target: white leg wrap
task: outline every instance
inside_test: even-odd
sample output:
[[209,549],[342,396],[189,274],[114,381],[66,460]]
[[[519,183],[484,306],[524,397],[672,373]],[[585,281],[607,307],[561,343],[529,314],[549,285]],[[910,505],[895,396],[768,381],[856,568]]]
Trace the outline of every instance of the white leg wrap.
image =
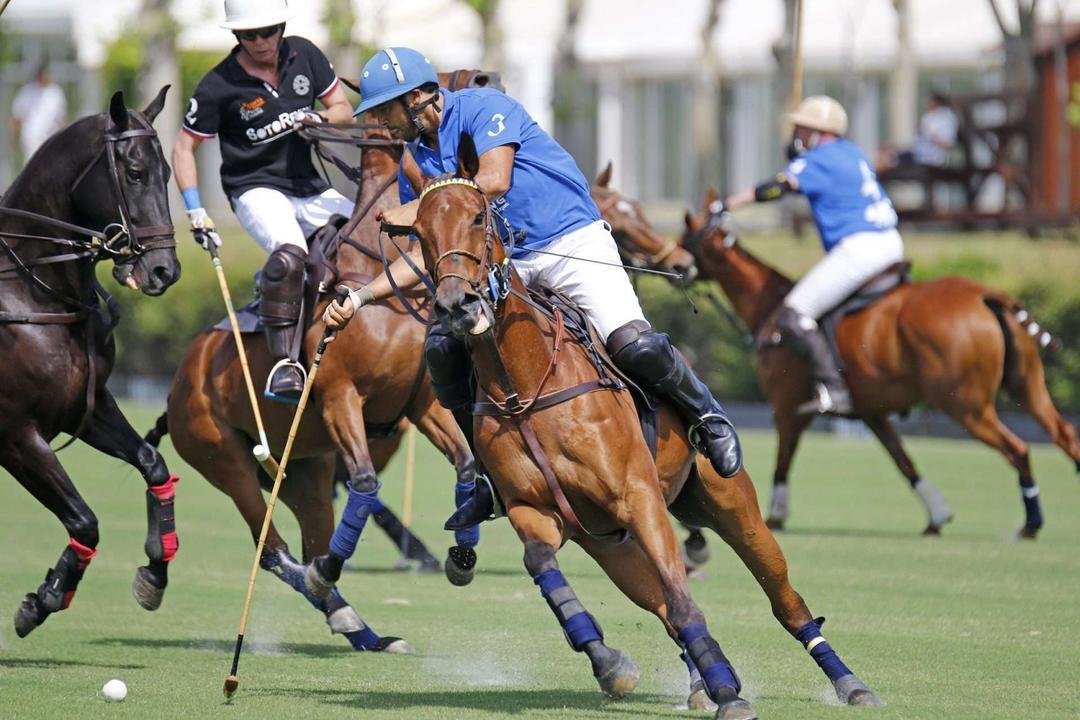
[[358,614],[351,606],[344,606],[335,611],[327,617],[326,621],[333,633],[342,634],[362,630],[365,626]]
[[789,513],[789,503],[788,486],[785,482],[784,484],[774,484],[772,490],[769,511],[769,518],[777,520],[787,520]]
[[912,488],[922,501],[927,511],[930,523],[936,526],[940,526],[949,522],[953,516],[951,509],[941,493],[931,482],[921,478]]

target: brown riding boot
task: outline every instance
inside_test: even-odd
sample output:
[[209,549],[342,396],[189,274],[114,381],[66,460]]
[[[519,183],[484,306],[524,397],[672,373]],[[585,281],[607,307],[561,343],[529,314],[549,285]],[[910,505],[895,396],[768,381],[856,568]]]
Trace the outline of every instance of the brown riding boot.
[[783,306],[776,318],[783,342],[787,343],[795,353],[810,363],[816,381],[815,386],[816,398],[799,406],[797,410],[800,414],[829,413],[840,415],[851,415],[854,411],[852,398],[828,341],[814,319],[801,315],[791,307]]
[[299,401],[306,379],[306,370],[297,360],[294,340],[301,312],[307,252],[295,245],[282,245],[272,252],[260,275],[260,293],[259,316],[263,325],[269,352],[276,362],[269,374],[263,396],[278,401],[295,404]]

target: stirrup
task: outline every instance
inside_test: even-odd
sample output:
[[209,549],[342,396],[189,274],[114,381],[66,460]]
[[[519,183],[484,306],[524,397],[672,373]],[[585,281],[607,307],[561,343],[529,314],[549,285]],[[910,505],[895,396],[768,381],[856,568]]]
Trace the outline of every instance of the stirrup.
[[730,418],[723,414],[717,413],[706,413],[688,428],[687,432],[688,438],[692,446],[700,452],[705,452],[706,448],[704,440],[700,435],[701,430],[709,420],[718,419],[726,423],[733,428]]
[[306,384],[307,378],[307,372],[305,367],[298,362],[286,357],[278,361],[269,371],[263,393],[264,397],[279,402],[296,405],[300,399],[278,394],[272,391],[271,386],[274,377],[279,369],[286,367],[294,367],[299,370],[303,384]]
[[815,385],[816,398],[801,404],[796,408],[797,414],[833,414],[843,416],[852,415],[854,411],[851,397],[849,392],[837,393],[835,397],[824,383],[818,381]]

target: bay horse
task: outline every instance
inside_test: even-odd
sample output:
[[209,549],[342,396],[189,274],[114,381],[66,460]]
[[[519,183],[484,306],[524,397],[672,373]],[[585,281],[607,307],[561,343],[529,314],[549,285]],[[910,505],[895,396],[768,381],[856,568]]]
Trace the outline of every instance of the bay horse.
[[[1046,388],[1038,347],[1051,341],[1019,303],[1005,293],[961,277],[947,277],[900,285],[872,305],[841,320],[836,335],[837,349],[855,404],[855,415],[871,429],[925,506],[929,517],[925,534],[939,534],[941,527],[952,519],[952,511],[936,487],[918,473],[889,417],[925,401],[963,426],[971,436],[998,450],[1017,471],[1026,520],[1017,535],[1034,539],[1043,523],[1037,487],[1030,467],[1029,447],[1000,420],[993,404],[1000,388],[1006,390],[1047,431],[1054,442],[1080,467],[1080,440],[1074,427],[1058,413]],[[737,239],[714,190],[708,191],[701,215],[687,214],[683,245],[694,254],[703,277],[717,281],[730,299],[735,313],[758,340],[756,353],[758,382],[770,401],[778,436],[777,458],[768,523],[772,529],[782,528],[789,512],[788,475],[799,438],[813,418],[797,412],[797,407],[813,397],[813,379],[807,366],[774,337],[773,317],[794,282],[750,253]]]
[[94,268],[99,261],[112,258],[114,279],[149,296],[160,296],[180,275],[167,196],[169,170],[152,123],[163,106],[167,85],[142,112],[126,107],[121,93],[113,94],[107,113],[82,118],[49,138],[30,159],[0,201],[0,240],[4,261],[0,268],[0,455],[0,464],[62,523],[70,538],[55,567],[49,570],[42,585],[23,599],[15,615],[16,634],[23,638],[54,613],[68,608],[99,543],[98,522],[49,444],[60,432],[132,465],[145,478],[148,527],[145,549],[150,563],[137,570],[132,593],[147,611],[159,608],[167,582],[167,568],[178,547],[173,509],[175,476],[170,474],[162,457],[133,430],[105,385],[116,357],[112,330],[117,321],[113,300],[97,282]]
[[[323,359],[279,495],[299,523],[302,539],[300,562],[271,523],[260,564],[302,595],[323,614],[332,631],[344,635],[355,649],[407,653],[409,645],[397,637],[377,635],[336,590],[326,599],[314,596],[304,588],[302,563],[327,552],[335,521],[332,502],[335,464],[340,455],[352,486],[365,483],[377,488],[377,476],[397,449],[406,420],[411,421],[454,465],[458,483],[456,495],[467,499],[476,473],[473,456],[451,413],[436,401],[423,361],[425,326],[411,318],[399,298],[369,306],[339,337]],[[269,488],[271,479],[260,470],[250,450],[259,439],[232,333],[209,327],[194,339],[178,369],[169,396],[166,412],[150,435],[155,444],[167,430],[178,453],[208,481],[232,499],[256,541],[267,509],[261,488]],[[398,204],[396,177],[401,149],[384,131],[370,127],[363,132],[358,197],[350,236],[341,244],[334,261],[339,278],[365,284],[384,271],[382,252],[390,262],[399,254],[393,243],[380,244],[376,214]],[[260,407],[273,455],[280,457],[294,408],[260,398]],[[461,585],[471,579],[475,563],[459,563],[454,559],[477,543],[476,529],[458,533],[445,569]],[[259,335],[246,334],[245,348],[253,377],[264,377],[274,363]],[[315,319],[304,335],[304,349],[310,358],[323,333],[322,312],[327,300],[320,298],[313,310]]]
[[691,677],[691,706],[717,705],[716,719],[757,718],[750,704],[738,696],[740,684],[690,594],[684,568],[667,512],[692,525],[713,528],[736,551],[770,599],[775,616],[807,649],[830,678],[842,702],[877,705],[881,700],[844,665],[821,635],[819,625],[789,581],[783,553],[759,515],[753,485],[745,468],[732,478],[721,478],[706,459],[696,457],[681,421],[671,408],[661,407],[657,421],[658,446],[655,461],[640,428],[634,400],[622,384],[604,383],[584,344],[570,339],[561,311],[549,315],[527,292],[494,231],[489,203],[474,180],[480,163],[471,137],[463,133],[459,146],[457,175],[425,180],[413,164],[404,166],[421,199],[414,227],[434,289],[436,315],[468,342],[478,386],[474,423],[476,451],[497,485],[511,523],[525,547],[524,564],[559,621],[573,650],[586,654],[603,693],[618,698],[635,688],[640,672],[629,656],[607,646],[597,621],[588,613],[559,569],[555,553],[569,539],[581,545],[630,599],[656,615],[679,647]]

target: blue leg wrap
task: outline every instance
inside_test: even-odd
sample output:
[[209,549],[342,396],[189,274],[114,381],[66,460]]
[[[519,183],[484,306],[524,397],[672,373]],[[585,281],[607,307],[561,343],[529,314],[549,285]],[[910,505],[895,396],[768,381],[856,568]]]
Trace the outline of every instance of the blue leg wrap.
[[534,577],[534,583],[540,587],[542,595],[560,622],[569,643],[574,650],[579,652],[583,650],[589,642],[602,641],[604,635],[595,620],[585,609],[559,570],[548,570]]
[[[455,544],[470,548],[474,548],[479,542],[480,531],[479,524],[465,529],[454,531]],[[458,481],[455,486],[455,507],[459,508],[471,498],[475,489],[475,481],[463,482]]]
[[1039,489],[1037,485],[1033,484],[1026,486],[1021,483],[1020,487],[1025,510],[1025,527],[1035,530],[1040,529],[1044,522],[1041,510],[1039,496]]
[[381,482],[377,482],[374,490],[367,492],[357,492],[350,487],[347,503],[339,523],[332,537],[330,544],[330,551],[341,558],[350,558],[355,551],[368,517],[378,502],[377,494],[381,486]]
[[739,693],[741,684],[732,667],[716,642],[712,637],[703,623],[693,623],[680,630],[678,637],[691,661],[687,666],[697,667],[709,695],[715,702],[720,702]]
[[824,618],[812,620],[797,631],[796,637],[807,649],[810,654],[830,680],[834,682],[844,676],[853,674],[851,670],[843,663],[837,654],[823,638],[820,628]]

